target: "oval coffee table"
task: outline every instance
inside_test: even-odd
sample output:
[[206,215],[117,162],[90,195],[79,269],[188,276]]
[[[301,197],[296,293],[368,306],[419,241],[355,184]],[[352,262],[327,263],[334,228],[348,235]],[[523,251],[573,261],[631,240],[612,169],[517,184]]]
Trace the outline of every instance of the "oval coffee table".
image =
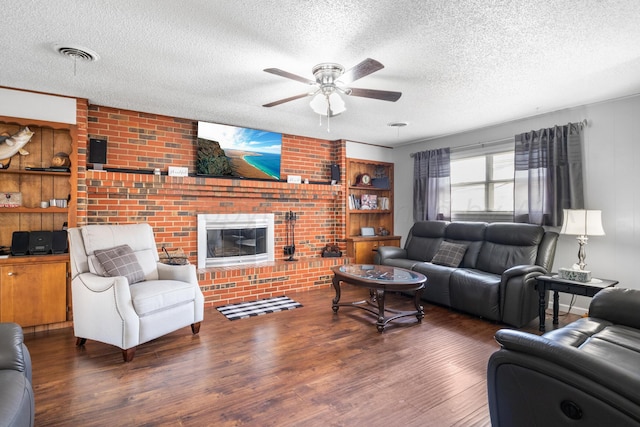
[[[340,306],[357,307],[377,315],[376,325],[379,332],[383,332],[387,323],[402,317],[415,316],[420,323],[424,317],[423,306],[419,303],[422,292],[425,287],[426,277],[422,274],[401,268],[379,265],[347,264],[331,268],[334,274],[332,283],[336,293],[332,306],[333,312],[337,313]],[[415,292],[414,298],[415,310],[409,311],[404,311],[385,308],[385,291]],[[340,281],[370,290],[370,299],[352,302],[339,302],[341,294]],[[388,316],[384,316],[387,312],[392,313]]]

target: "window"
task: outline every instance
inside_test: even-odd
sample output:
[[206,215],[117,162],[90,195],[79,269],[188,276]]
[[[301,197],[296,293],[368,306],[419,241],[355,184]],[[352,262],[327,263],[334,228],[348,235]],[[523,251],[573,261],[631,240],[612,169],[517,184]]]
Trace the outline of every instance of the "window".
[[506,145],[502,144],[489,149],[460,150],[451,154],[451,208],[452,220],[482,221],[493,222],[513,220],[514,157],[513,143]]

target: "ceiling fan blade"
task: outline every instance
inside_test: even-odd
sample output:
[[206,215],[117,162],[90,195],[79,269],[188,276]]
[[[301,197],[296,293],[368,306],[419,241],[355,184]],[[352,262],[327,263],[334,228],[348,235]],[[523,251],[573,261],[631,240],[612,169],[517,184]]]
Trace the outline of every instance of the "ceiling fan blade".
[[363,97],[377,99],[387,101],[395,102],[401,97],[402,93],[400,92],[369,89],[349,88],[350,90],[349,96]]
[[306,97],[310,95],[309,93],[304,93],[302,94],[301,94],[286,98],[266,104],[263,105],[263,107],[271,107],[275,106],[291,101],[305,97]]
[[276,68],[268,68],[263,71],[283,77],[298,81],[306,84],[313,85],[317,83],[314,81],[283,70]]
[[384,65],[377,61],[371,58],[367,58],[355,66],[345,72],[339,79],[341,81],[345,84],[349,84],[350,83],[384,68]]

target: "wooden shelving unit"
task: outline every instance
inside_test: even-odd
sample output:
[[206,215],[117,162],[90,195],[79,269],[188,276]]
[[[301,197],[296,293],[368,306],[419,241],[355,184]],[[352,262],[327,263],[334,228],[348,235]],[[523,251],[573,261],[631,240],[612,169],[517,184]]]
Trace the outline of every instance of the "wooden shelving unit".
[[[18,207],[0,207],[0,246],[11,247],[13,231],[40,231],[61,230],[64,225],[75,227],[75,217],[77,186],[77,173],[72,166],[69,172],[24,169],[31,167],[48,169],[55,154],[62,152],[69,154],[73,167],[77,159],[75,151],[77,136],[76,127],[72,125],[0,116],[0,134],[13,135],[27,125],[35,134],[24,148],[29,154],[24,156],[19,154],[14,155],[8,168],[0,170],[0,193],[21,193],[22,204]],[[0,259],[0,322],[14,321],[24,327],[29,327],[64,322],[71,319],[70,307],[69,254],[18,256]],[[40,203],[53,199],[69,200],[66,208],[55,207],[41,208]]]
[[[375,251],[378,247],[387,245],[400,246],[400,237],[393,235],[394,210],[393,183],[394,167],[393,163],[347,158],[347,176],[346,214],[347,246],[347,255],[354,258],[354,263],[365,264],[373,263]],[[362,228],[373,228],[375,236],[362,236]],[[365,173],[372,179],[368,185],[362,183],[362,177]],[[367,199],[371,203],[371,198],[375,199],[374,209],[365,207]]]

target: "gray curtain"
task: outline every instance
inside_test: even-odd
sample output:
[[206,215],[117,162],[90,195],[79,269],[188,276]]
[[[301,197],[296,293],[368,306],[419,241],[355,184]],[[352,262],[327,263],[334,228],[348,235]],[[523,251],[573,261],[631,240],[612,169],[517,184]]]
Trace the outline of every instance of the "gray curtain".
[[441,148],[443,149],[430,150],[414,154],[414,183],[413,187],[414,199],[413,207],[414,221],[431,220],[450,220],[451,216],[450,148]]
[[515,222],[526,222],[540,225],[561,226],[564,209],[584,209],[582,161],[583,123],[571,124],[515,135],[514,215]]

